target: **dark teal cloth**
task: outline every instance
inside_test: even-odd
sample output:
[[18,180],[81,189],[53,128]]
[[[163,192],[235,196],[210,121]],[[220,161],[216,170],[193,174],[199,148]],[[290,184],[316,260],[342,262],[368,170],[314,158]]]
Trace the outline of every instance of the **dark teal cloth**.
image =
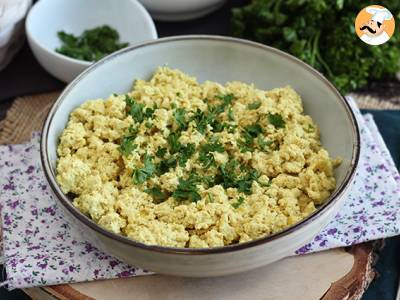
[[[378,255],[378,259],[376,269],[379,273],[379,277],[373,281],[367,291],[362,298],[362,300],[395,300],[399,281],[400,261],[400,236],[385,239],[385,246],[382,251]],[[372,113],[385,142],[389,149],[398,169],[399,169],[400,165],[400,111],[379,111],[370,110],[362,112],[368,112]]]
[[[395,300],[398,285],[400,266],[400,237],[385,239],[386,245],[380,253],[376,268],[380,275],[377,279],[373,281],[369,288],[361,300]],[[372,113],[380,131],[393,157],[398,168],[399,168],[400,158],[400,111],[385,111],[363,110],[363,113]],[[0,288],[0,299],[16,299],[20,300],[31,299],[22,292],[23,291],[17,290],[9,292],[4,288]]]

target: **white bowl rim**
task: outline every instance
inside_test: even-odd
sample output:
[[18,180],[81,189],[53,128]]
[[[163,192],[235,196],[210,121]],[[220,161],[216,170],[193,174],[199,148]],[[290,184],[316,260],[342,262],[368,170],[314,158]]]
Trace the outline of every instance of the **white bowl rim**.
[[[42,129],[42,137],[40,147],[41,160],[44,172],[50,186],[55,194],[58,201],[75,217],[85,225],[97,232],[113,240],[132,246],[146,250],[172,254],[195,255],[201,255],[215,253],[225,253],[248,248],[266,243],[279,238],[285,236],[310,223],[321,216],[326,210],[334,205],[348,189],[353,178],[357,167],[360,155],[360,139],[359,128],[354,114],[348,103],[340,92],[319,72],[299,59],[287,53],[275,48],[251,41],[232,37],[213,35],[182,35],[157,39],[128,47],[115,52],[92,65],[71,82],[63,91],[51,108],[47,116]],[[279,232],[246,242],[224,246],[211,248],[189,248],[167,247],[155,245],[148,245],[128,238],[122,235],[114,233],[105,229],[74,207],[71,201],[61,190],[52,171],[47,148],[49,128],[53,120],[54,115],[60,105],[75,85],[89,73],[93,71],[102,64],[106,63],[116,57],[143,47],[158,44],[168,43],[176,41],[186,41],[188,40],[202,40],[221,41],[233,43],[238,43],[272,52],[290,60],[306,69],[323,82],[340,100],[341,105],[345,108],[347,115],[351,122],[353,133],[355,137],[349,169],[342,183],[335,192],[331,194],[324,204],[311,214],[297,223],[290,226]]]
[[[25,29],[27,37],[40,48],[40,49],[48,54],[64,60],[67,62],[81,65],[87,67],[97,62],[94,61],[87,61],[70,57],[59,53],[54,50],[56,49],[50,49],[38,41],[34,36],[31,29],[31,22],[32,16],[36,10],[40,8],[42,1],[37,1],[32,7],[29,11],[25,23]],[[136,5],[145,19],[148,26],[151,32],[151,36],[149,36],[149,40],[156,39],[158,38],[158,34],[156,29],[155,24],[149,13],[143,5],[137,0],[127,0],[130,1],[135,5]],[[134,44],[129,46],[122,49],[124,49],[132,46],[136,44]]]

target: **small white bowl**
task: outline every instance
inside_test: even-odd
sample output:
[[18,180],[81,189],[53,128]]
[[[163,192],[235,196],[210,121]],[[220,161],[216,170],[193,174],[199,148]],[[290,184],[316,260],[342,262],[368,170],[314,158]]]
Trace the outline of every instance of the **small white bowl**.
[[148,9],[154,19],[164,21],[181,21],[193,19],[201,17],[212,12],[216,10],[224,4],[227,0],[140,0],[144,6]]
[[80,35],[84,30],[103,25],[109,25],[118,31],[121,42],[127,42],[132,45],[145,41],[158,38],[155,26],[150,16],[143,6],[137,0],[120,0],[116,1],[104,0],[40,0],[33,6],[28,15],[26,22],[26,32],[29,44],[35,56],[41,65],[50,73],[57,78],[65,82],[70,82],[85,69],[93,63],[68,57],[55,51],[61,44],[56,32],[61,30],[76,35]]

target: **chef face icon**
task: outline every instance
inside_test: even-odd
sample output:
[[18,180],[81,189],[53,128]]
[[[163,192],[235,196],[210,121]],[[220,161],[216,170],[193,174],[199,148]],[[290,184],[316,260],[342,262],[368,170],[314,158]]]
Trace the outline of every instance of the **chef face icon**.
[[394,31],[394,19],[390,11],[383,7],[374,5],[375,6],[369,6],[362,10],[357,17],[355,27],[356,25],[356,31],[360,39],[364,42],[370,45],[380,45],[388,41],[392,35]]
[[362,25],[360,29],[365,34],[369,36],[370,37],[374,37],[379,35],[382,34],[386,26],[383,24],[377,21],[375,21],[371,19],[372,20],[370,20]]

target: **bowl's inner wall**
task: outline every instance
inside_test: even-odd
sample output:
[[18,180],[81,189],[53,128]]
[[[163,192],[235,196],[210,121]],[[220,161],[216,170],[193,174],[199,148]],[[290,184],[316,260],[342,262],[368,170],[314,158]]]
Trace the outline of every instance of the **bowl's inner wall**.
[[189,39],[182,40],[168,40],[139,47],[135,49],[127,49],[102,61],[90,69],[67,89],[54,115],[49,128],[47,146],[49,157],[54,175],[57,156],[56,151],[59,136],[65,127],[70,112],[88,99],[104,98],[113,93],[124,93],[130,90],[134,79],[149,79],[152,74],[158,66],[167,65],[197,77],[198,81],[210,80],[222,83],[235,80],[251,83],[261,89],[270,89],[290,85],[301,95],[306,113],[310,115],[320,128],[322,143],[332,157],[341,156],[344,161],[336,171],[337,187],[341,184],[350,170],[354,144],[356,140],[350,117],[336,92],[327,85],[317,74],[296,61],[275,51],[255,46],[228,40],[208,39]]

